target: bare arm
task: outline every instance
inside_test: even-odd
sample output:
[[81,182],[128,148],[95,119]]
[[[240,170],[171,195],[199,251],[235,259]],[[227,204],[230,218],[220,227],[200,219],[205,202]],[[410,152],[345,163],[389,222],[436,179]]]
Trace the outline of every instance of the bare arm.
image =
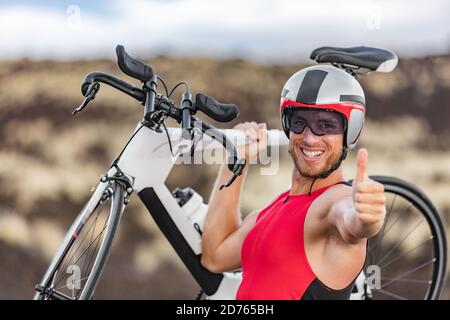
[[[248,171],[248,164],[241,175],[237,178],[232,185],[219,191],[220,186],[228,181],[232,174],[224,164],[220,170],[217,178],[210,198],[208,211],[206,216],[202,238],[202,256],[201,261],[202,265],[213,272],[220,272],[232,270],[240,267],[241,263],[240,255],[242,243],[246,235],[253,225],[256,219],[256,212],[249,214],[241,223],[240,202],[240,195],[243,184]],[[234,127],[242,130],[249,137],[250,143],[256,143],[257,147],[252,153],[250,148],[241,147],[239,150],[240,155],[245,155],[247,161],[258,154],[262,149],[266,147],[266,131],[265,124],[245,123]]]
[[344,241],[351,243],[356,243],[362,239],[372,237],[379,232],[383,224],[386,211],[385,204],[384,186],[368,177],[366,173],[367,167],[368,155],[366,149],[361,149],[358,153],[358,171],[352,187],[352,193],[346,197],[334,203],[331,207],[329,213],[330,222],[336,227]]
[[220,272],[218,268],[222,269],[228,267],[223,265],[225,261],[231,262],[230,269],[240,261],[236,261],[238,240],[230,247],[236,247],[235,250],[223,250],[221,246],[227,238],[238,230],[241,225],[241,214],[239,208],[239,203],[241,190],[248,168],[247,166],[241,176],[240,175],[230,187],[219,190],[220,186],[226,182],[232,174],[224,164],[220,170],[211,195],[207,215],[205,220],[202,238],[202,264],[211,271],[216,272]]

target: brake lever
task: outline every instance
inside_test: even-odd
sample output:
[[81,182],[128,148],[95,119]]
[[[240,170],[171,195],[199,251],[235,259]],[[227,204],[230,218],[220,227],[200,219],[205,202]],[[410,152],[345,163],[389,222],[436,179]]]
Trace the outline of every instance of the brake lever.
[[194,153],[199,141],[201,141],[203,133],[197,128],[194,127],[191,134],[192,134],[192,142],[190,154],[191,158],[195,157],[194,156]]
[[76,113],[80,112],[87,106],[90,101],[94,99],[100,87],[100,84],[97,82],[93,82],[88,88],[85,97],[86,97],[79,107],[76,108],[72,113],[72,115],[75,115]]
[[241,175],[246,164],[246,161],[243,157],[242,159],[238,159],[234,165],[232,172],[233,172],[233,175],[226,184],[223,185],[218,189],[221,190],[226,187],[228,187],[234,182],[237,177]]

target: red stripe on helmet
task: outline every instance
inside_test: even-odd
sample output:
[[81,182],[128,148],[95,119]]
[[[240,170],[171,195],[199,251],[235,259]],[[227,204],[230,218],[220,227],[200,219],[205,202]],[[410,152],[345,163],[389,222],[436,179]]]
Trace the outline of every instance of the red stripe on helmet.
[[348,121],[350,114],[353,109],[357,109],[365,112],[365,107],[359,104],[351,102],[344,102],[328,104],[306,104],[290,100],[285,100],[280,106],[281,114],[286,107],[303,107],[307,108],[326,109],[333,110],[343,114]]

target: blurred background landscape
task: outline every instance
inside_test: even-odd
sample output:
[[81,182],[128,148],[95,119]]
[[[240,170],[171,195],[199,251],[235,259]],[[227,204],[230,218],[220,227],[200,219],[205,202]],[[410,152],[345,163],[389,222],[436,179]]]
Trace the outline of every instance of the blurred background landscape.
[[[110,38],[106,56],[93,54],[90,59],[82,55],[60,58],[43,54],[35,56],[22,47],[21,53],[12,50],[14,41],[7,38],[4,54],[0,57],[0,299],[27,299],[32,297],[35,285],[40,279],[67,229],[89,197],[90,191],[126,142],[142,115],[142,107],[135,101],[103,84],[94,102],[74,118],[71,113],[82,101],[80,86],[85,73],[96,70],[106,72],[138,85],[136,81],[122,74],[113,58],[115,45],[123,42],[115,38]],[[390,175],[409,181],[424,191],[435,204],[449,231],[450,225],[450,57],[448,42],[442,51],[427,50],[416,56],[407,53],[410,43],[399,53],[400,61],[396,70],[389,74],[374,74],[361,79],[368,104],[366,122],[359,145],[369,150],[369,175]],[[255,58],[250,55],[212,55],[194,51],[189,54],[171,55],[171,50],[153,56],[131,44],[127,49],[147,62],[171,87],[181,80],[188,81],[193,92],[203,92],[225,102],[236,103],[240,109],[240,117],[229,124],[212,123],[221,128],[229,128],[242,121],[266,122],[269,128],[281,128],[278,111],[279,96],[284,83],[292,73],[309,64],[306,52],[298,61]],[[135,195],[125,213],[107,266],[95,297],[119,299],[192,299],[200,289]],[[280,168],[277,175],[259,175],[258,165],[253,165],[247,179],[242,200],[242,213],[246,214],[264,206],[275,195],[285,190],[289,184],[292,165],[286,148],[281,150]],[[218,166],[180,165],[175,167],[168,179],[169,188],[191,186],[208,200]],[[346,177],[351,180],[355,173],[355,154],[354,150],[343,164]],[[450,286],[448,280],[441,298],[450,299]],[[372,43],[348,41],[345,45],[378,44],[374,36]],[[11,9],[0,1],[0,9]],[[42,43],[49,40],[41,33]],[[387,32],[381,27],[377,32]]]

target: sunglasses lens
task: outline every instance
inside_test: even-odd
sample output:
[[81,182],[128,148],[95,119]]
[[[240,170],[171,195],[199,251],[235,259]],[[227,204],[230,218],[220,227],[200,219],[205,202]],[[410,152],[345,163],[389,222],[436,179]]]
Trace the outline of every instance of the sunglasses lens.
[[340,134],[344,132],[344,120],[342,115],[336,112],[330,111],[317,110],[305,109],[300,109],[293,112],[290,118],[290,131],[299,134],[303,132],[307,125],[315,135],[331,135]]
[[291,119],[290,127],[290,131],[294,132],[296,134],[301,134],[304,130],[307,125],[307,123],[302,119],[297,119],[293,120]]

